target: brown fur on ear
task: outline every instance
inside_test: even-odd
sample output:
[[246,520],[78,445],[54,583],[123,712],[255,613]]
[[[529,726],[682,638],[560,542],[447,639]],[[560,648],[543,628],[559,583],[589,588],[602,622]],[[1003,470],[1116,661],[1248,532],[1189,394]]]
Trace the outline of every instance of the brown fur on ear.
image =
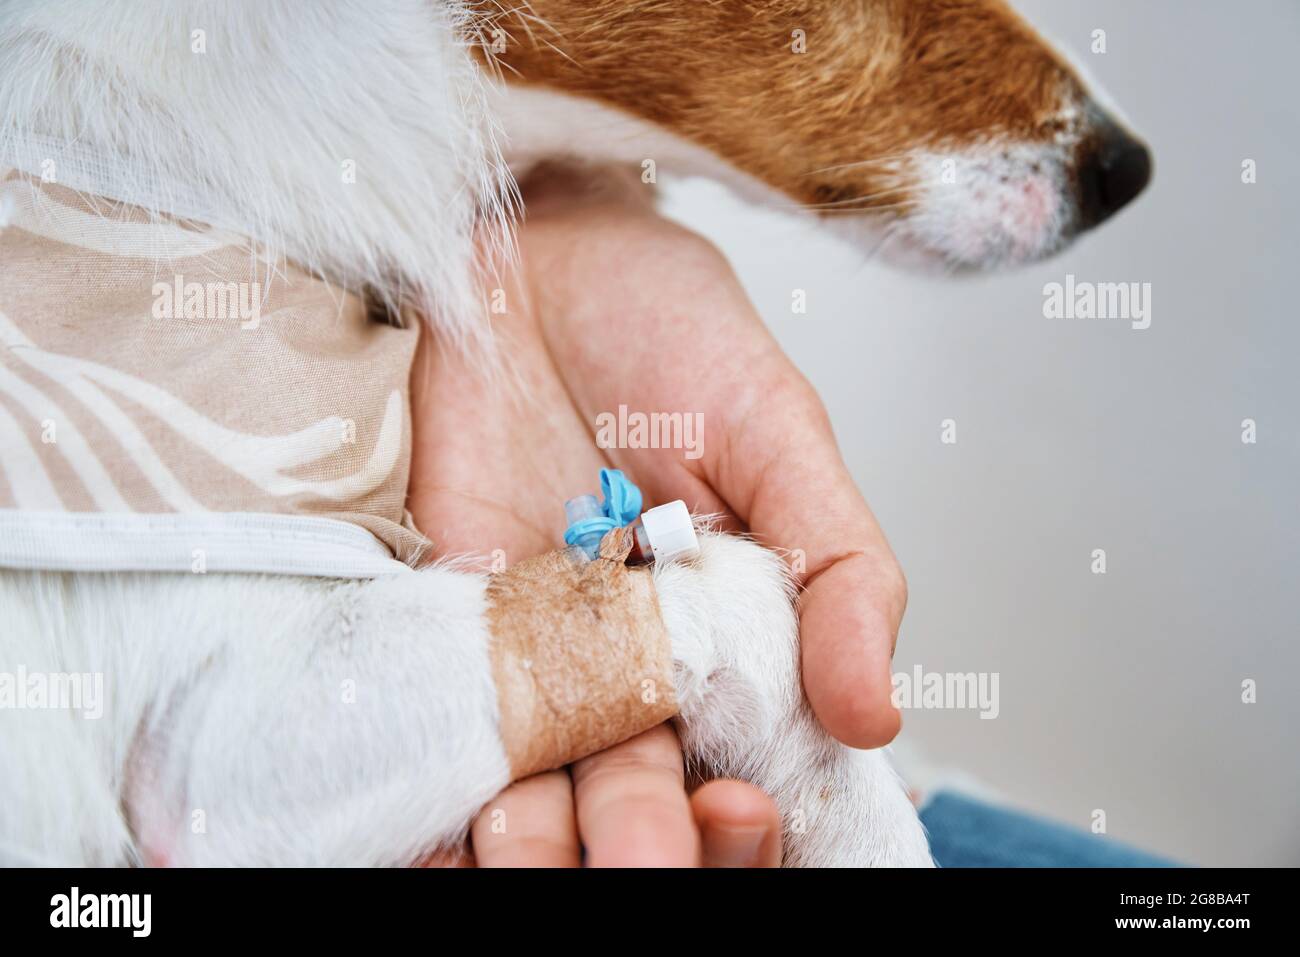
[[1048,142],[1061,130],[1060,108],[1082,96],[1077,78],[1002,0],[714,0],[535,0],[520,7],[485,1],[475,6],[504,36],[506,48],[495,57],[508,81],[549,86],[606,102],[707,147],[738,167],[805,203],[844,209],[888,208],[906,198],[892,161],[908,151],[935,146],[958,147],[1003,134],[1022,142]]

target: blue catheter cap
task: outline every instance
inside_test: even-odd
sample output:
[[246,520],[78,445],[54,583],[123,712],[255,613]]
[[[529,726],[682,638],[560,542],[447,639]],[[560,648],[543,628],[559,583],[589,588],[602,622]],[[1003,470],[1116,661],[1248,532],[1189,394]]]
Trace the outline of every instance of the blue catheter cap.
[[613,528],[626,526],[637,519],[641,513],[642,497],[639,488],[628,480],[621,470],[604,468],[600,470],[599,479],[603,501],[600,505],[600,514],[588,516],[572,522],[563,534],[566,545],[575,545],[597,534],[596,542]]

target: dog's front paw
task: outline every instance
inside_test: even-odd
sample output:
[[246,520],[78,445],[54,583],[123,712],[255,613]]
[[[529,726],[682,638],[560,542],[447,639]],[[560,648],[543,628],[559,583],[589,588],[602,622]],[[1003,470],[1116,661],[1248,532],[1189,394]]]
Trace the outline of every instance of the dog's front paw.
[[692,561],[666,563],[655,568],[655,584],[663,619],[672,643],[675,685],[689,756],[719,767],[733,767],[756,746],[771,741],[800,702],[798,624],[793,605],[794,590],[787,568],[776,554],[740,537],[700,531],[700,555]]
[[818,725],[802,693],[799,666],[798,623],[793,601],[794,591],[788,568],[776,554],[746,539],[701,531],[699,557],[691,562],[671,563],[655,568],[655,582],[663,619],[672,641],[681,738],[692,771],[702,778],[736,777],[753,782],[773,796],[784,818],[785,863],[798,866],[930,866],[924,832],[903,787],[881,752],[857,752],[836,742]]

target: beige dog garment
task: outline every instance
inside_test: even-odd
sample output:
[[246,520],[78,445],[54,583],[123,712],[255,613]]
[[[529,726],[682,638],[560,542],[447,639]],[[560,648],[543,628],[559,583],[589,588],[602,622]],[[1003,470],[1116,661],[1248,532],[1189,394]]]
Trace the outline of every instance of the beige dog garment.
[[381,574],[410,559],[424,543],[404,509],[411,443],[407,385],[418,332],[371,319],[361,299],[282,261],[268,262],[245,238],[85,194],[14,170],[0,172],[0,528],[0,565],[41,568],[256,571],[351,577]]

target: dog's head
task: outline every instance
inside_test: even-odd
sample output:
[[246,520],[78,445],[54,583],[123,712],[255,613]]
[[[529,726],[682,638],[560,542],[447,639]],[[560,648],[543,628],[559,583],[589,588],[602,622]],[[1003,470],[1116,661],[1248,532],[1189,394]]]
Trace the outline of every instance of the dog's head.
[[[724,163],[852,231],[881,235],[887,252],[951,267],[985,268],[1033,261],[1052,254],[1135,198],[1151,176],[1147,149],[1094,101],[1076,73],[1001,0],[532,0],[531,4],[510,5],[484,2],[484,40],[511,84],[550,89],[615,109],[718,156]],[[566,134],[598,154],[610,151],[589,145],[602,131],[580,129],[580,119]]]

